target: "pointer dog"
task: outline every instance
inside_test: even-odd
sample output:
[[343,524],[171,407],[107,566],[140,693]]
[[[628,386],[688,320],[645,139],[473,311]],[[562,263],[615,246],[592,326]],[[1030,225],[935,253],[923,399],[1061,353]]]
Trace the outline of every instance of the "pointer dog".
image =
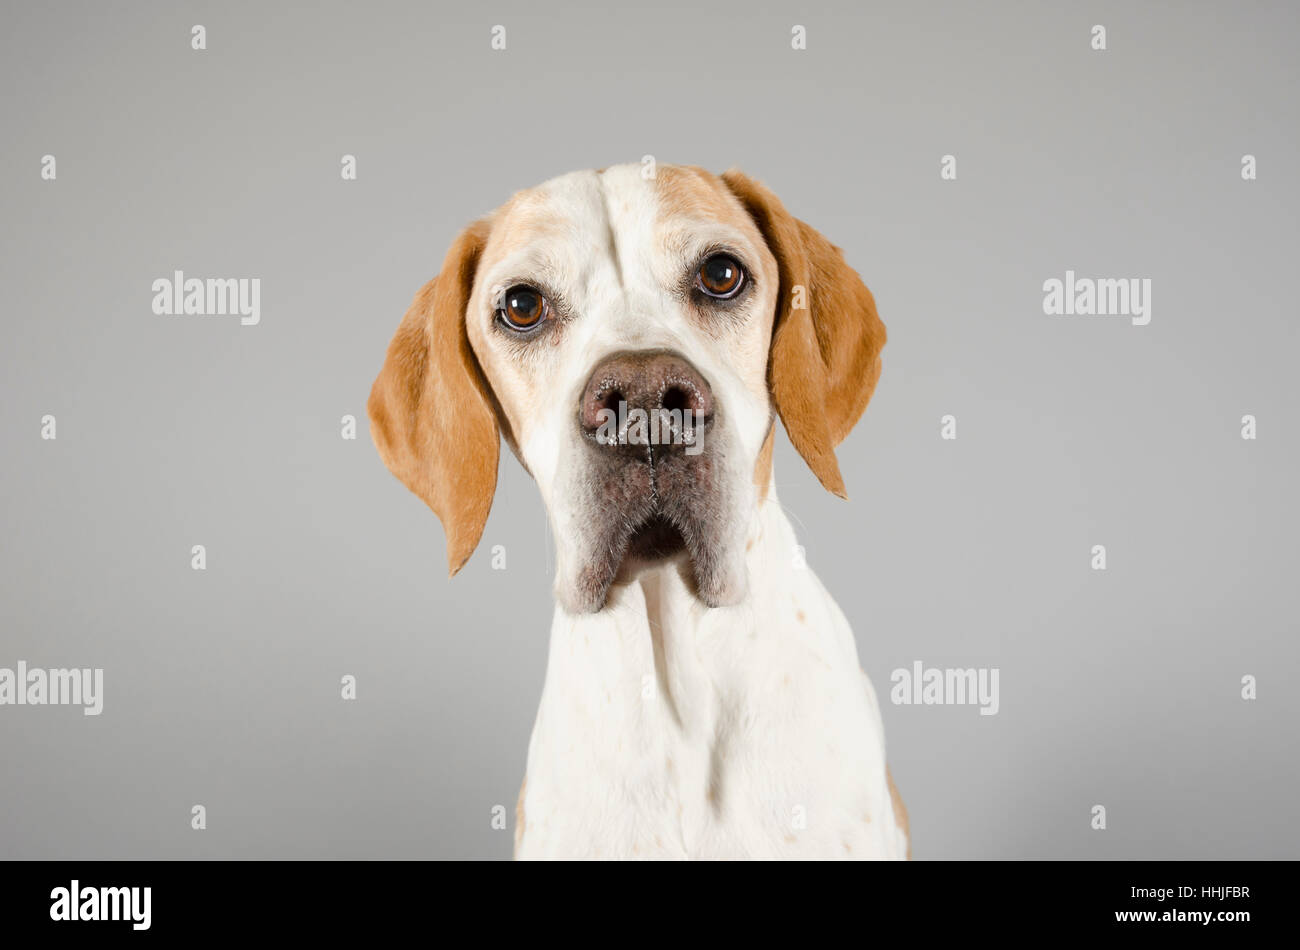
[[[556,598],[546,679],[518,804],[515,857],[904,857],[909,851],[907,815],[888,775],[879,709],[847,621],[804,561],[771,483],[774,418],[779,415],[794,446],[827,490],[846,495],[834,451],[866,406],[878,379],[886,334],[870,292],[825,237],[790,215],[770,190],[740,173],[660,166],[654,178],[631,165],[570,174],[522,192],[456,238],[438,275],[419,292],[393,338],[368,403],[372,434],[385,464],[439,516],[453,576],[479,542],[495,491],[501,436],[538,484],[557,542]],[[600,439],[599,425],[627,407],[686,421],[665,428],[693,440]]]

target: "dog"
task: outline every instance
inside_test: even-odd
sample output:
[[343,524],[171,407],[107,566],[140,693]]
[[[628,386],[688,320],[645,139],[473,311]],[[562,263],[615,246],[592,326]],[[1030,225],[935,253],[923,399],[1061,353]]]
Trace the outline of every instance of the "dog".
[[[880,711],[846,619],[807,565],[771,482],[775,418],[825,489],[847,496],[834,451],[863,412],[879,379],[886,333],[871,293],[832,243],[790,213],[768,188],[737,170],[718,175],[694,167],[625,165],[565,175],[523,192],[458,235],[435,278],[420,290],[396,332],[367,404],[372,435],[383,462],[442,521],[451,576],[462,568],[479,542],[494,496],[502,437],[538,486],[556,538],[556,595],[546,676],[517,807],[515,858],[910,858],[909,818],[887,769]],[[627,410],[664,418],[672,439],[624,438]]]

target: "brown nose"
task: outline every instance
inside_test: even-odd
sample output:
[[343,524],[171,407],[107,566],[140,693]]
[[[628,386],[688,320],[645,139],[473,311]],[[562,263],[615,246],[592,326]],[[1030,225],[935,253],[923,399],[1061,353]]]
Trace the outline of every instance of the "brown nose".
[[[611,433],[619,434],[619,443],[636,445],[657,444],[669,448],[686,443],[712,420],[714,407],[711,389],[700,373],[682,357],[662,351],[616,353],[596,366],[582,394],[579,409],[579,421],[585,431],[599,442],[605,442]],[[643,429],[636,424],[637,414],[632,410],[641,410],[650,424]]]

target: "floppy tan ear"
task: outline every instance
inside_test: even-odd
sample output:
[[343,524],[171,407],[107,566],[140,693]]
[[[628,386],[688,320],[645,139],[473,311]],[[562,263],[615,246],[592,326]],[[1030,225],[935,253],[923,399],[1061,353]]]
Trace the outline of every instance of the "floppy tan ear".
[[792,443],[824,486],[839,497],[847,497],[834,451],[862,414],[881,373],[880,353],[886,341],[886,330],[877,313],[874,298],[855,271],[845,263],[841,251],[810,226],[792,216],[770,190],[735,169],[720,176],[755,220],[779,266],[778,299],[768,366],[768,379],[773,398]]
[[477,222],[460,234],[445,258],[441,272],[420,290],[389,345],[385,363],[371,390],[367,406],[374,442],[386,466],[437,514],[446,532],[449,573],[455,575],[475,550],[485,525],[495,490],[499,456],[499,433],[491,396],[469,342],[466,327],[466,310],[478,262],[490,228],[486,222]]

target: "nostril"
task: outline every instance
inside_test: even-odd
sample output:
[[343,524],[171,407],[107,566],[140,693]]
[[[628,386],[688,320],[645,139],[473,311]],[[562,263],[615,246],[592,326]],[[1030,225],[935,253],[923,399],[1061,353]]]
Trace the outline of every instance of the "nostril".
[[678,412],[696,408],[693,404],[695,400],[683,387],[673,385],[667,388],[662,397],[661,402],[662,408],[670,412]]
[[690,380],[670,381],[664,389],[660,401],[660,407],[669,412],[679,412],[684,416],[688,413],[697,420],[706,421],[712,417],[712,404],[706,388],[702,389]]
[[617,382],[607,380],[599,385],[590,388],[582,401],[580,414],[582,426],[592,432],[601,426],[618,417],[620,404],[627,398]]

